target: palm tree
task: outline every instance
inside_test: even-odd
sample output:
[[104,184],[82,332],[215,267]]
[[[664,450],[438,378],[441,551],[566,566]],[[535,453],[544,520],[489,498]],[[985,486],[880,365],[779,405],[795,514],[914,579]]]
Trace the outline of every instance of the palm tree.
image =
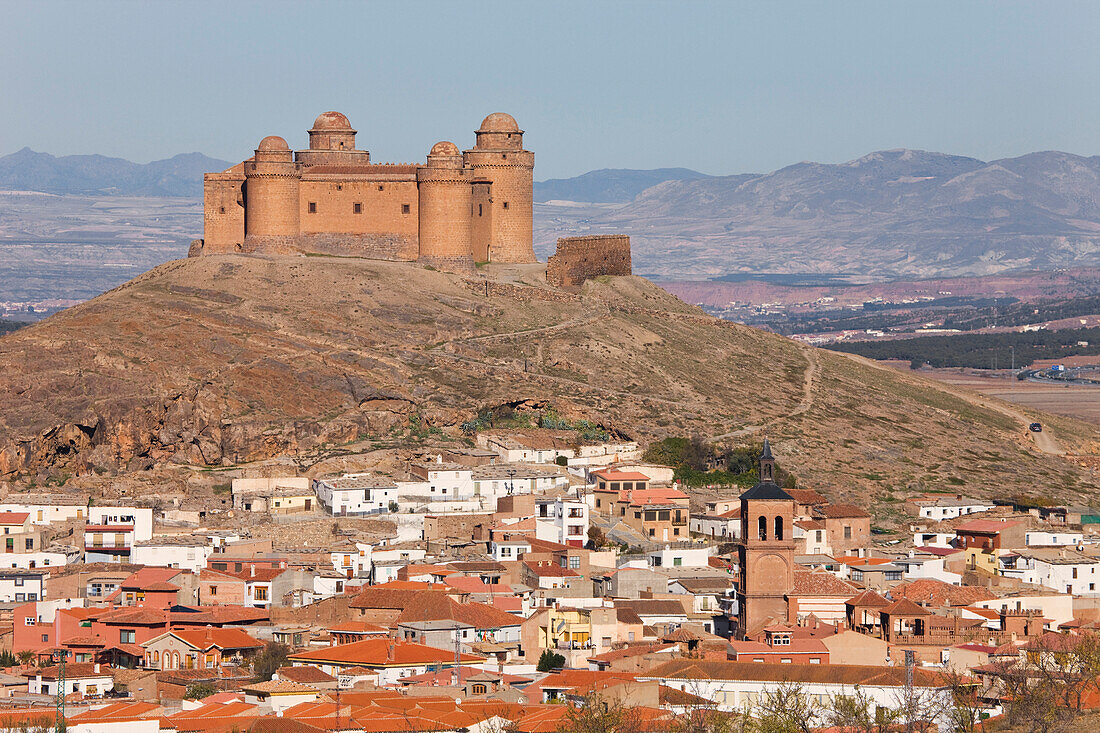
[[24,666],[29,666],[32,661],[35,657],[35,652],[28,650],[22,650],[16,655],[19,660],[20,664]]

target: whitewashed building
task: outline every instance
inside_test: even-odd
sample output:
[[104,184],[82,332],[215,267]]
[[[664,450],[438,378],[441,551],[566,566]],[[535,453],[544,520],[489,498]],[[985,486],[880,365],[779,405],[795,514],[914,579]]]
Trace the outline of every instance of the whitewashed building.
[[392,505],[396,505],[398,498],[398,487],[391,481],[369,474],[347,474],[338,478],[317,479],[314,483],[314,490],[321,505],[334,516],[357,516],[388,513]]
[[196,574],[205,567],[208,559],[215,552],[215,548],[206,537],[195,535],[175,535],[173,536],[160,536],[147,540],[134,542],[131,552],[131,561],[136,564],[189,570]]
[[45,599],[45,572],[38,570],[10,569],[0,570],[0,603],[7,603],[36,601]]
[[586,502],[581,499],[573,497],[559,496],[559,497],[536,500],[536,539],[577,547],[581,547],[587,542],[589,526],[589,508]]

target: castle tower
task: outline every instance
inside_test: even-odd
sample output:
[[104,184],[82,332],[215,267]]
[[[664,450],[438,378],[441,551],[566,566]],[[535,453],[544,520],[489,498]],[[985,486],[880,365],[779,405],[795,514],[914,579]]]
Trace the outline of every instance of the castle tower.
[[369,151],[356,149],[356,130],[352,128],[349,120],[344,114],[334,111],[327,111],[318,116],[309,130],[309,149],[296,152],[296,161],[304,165],[365,165],[370,163]]
[[[536,261],[533,250],[533,153],[523,149],[523,133],[513,117],[505,113],[492,113],[485,118],[476,132],[475,147],[464,152],[464,161],[472,170],[475,181],[490,181],[487,200],[476,200],[473,214],[475,231],[479,231],[478,218],[489,217],[487,259],[494,262],[513,263],[527,263]],[[475,242],[475,250],[485,249],[483,243]]]
[[471,217],[472,201],[471,170],[463,165],[463,157],[457,146],[445,140],[433,146],[427,157],[427,166],[417,168],[419,223],[419,261],[449,272],[468,272],[474,269],[473,245],[472,241],[473,223]]
[[775,467],[769,442],[766,438],[760,460],[760,482],[740,496],[741,526],[741,539],[738,543],[740,582],[738,633],[741,637],[758,634],[769,623],[783,623],[787,621],[787,595],[793,590],[794,552],[793,528],[795,500],[775,482]]
[[243,249],[249,252],[272,252],[289,251],[293,246],[293,239],[299,235],[299,199],[300,171],[285,140],[278,136],[267,136],[260,142],[253,159],[244,163],[245,235]]

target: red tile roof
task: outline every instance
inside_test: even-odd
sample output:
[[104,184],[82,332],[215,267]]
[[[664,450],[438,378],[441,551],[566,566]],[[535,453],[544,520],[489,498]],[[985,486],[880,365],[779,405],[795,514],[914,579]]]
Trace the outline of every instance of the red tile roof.
[[847,582],[828,572],[822,571],[807,572],[803,571],[795,571],[793,588],[791,595],[798,596],[835,596],[848,598],[858,591],[857,586]]
[[608,481],[650,481],[650,476],[639,472],[621,471],[614,469],[602,469],[597,471],[592,472],[592,475]]
[[522,562],[530,571],[539,577],[581,577],[579,573],[574,570],[567,568],[562,568],[558,564],[548,561],[536,561],[526,560]]
[[919,604],[936,607],[943,606],[970,606],[977,602],[993,599],[997,597],[991,590],[978,586],[957,586],[933,579],[919,579],[896,586],[889,592],[892,598],[905,598]]
[[29,513],[23,512],[0,512],[0,525],[23,525],[29,517]]
[[264,645],[240,629],[230,628],[204,628],[200,629],[177,629],[169,632],[195,649],[203,650],[215,647],[225,650],[230,649],[251,649],[260,648]]
[[[368,639],[362,641],[316,650],[302,652],[290,655],[289,659],[295,662],[316,663],[329,663],[337,665],[360,666],[371,668],[382,667],[420,666],[433,663],[446,663],[455,659],[452,651],[439,649],[420,644],[382,639]],[[473,663],[486,661],[484,657],[466,654],[461,654],[461,662]]]
[[1013,520],[1003,521],[988,519],[975,519],[956,526],[956,533],[962,532],[965,533],[970,532],[984,534],[997,533],[1007,528],[1021,524],[1021,522]]

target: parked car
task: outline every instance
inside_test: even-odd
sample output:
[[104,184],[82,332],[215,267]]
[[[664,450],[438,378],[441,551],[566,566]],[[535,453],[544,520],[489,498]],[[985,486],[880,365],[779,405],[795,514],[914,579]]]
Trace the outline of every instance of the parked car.
[[1029,424],[1029,430],[1032,432],[1042,432],[1042,427],[1041,423],[1036,422]]

